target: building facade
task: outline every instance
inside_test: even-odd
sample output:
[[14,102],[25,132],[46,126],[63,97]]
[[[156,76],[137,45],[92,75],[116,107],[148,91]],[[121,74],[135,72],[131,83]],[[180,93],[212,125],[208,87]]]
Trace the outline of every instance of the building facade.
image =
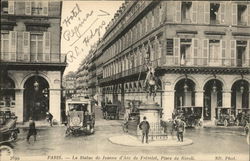
[[156,74],[159,79],[158,84],[158,90],[155,100],[163,107],[163,119],[171,118],[175,108],[182,106],[199,106],[203,108],[203,120],[212,120],[215,116],[215,109],[220,106],[227,107],[231,107],[235,109],[250,108],[250,96],[249,91],[250,73],[250,2],[226,1],[215,2],[203,1],[137,1],[126,1],[116,13],[114,18],[107,27],[106,31],[96,52],[97,58],[93,61],[96,63],[97,87],[101,87],[98,93],[102,95],[104,100],[110,100],[114,103],[121,103],[124,108],[124,100],[146,100],[146,94],[143,88],[144,81],[147,69],[145,63],[145,59],[149,59],[156,70]]
[[70,72],[66,75],[64,76],[63,81],[64,94],[63,94],[66,99],[69,98],[75,97],[76,91],[76,77],[75,73],[71,71],[72,72]]
[[1,93],[0,95],[1,107],[9,107],[18,117],[18,122],[24,122],[32,118],[36,120],[41,120],[45,119],[47,110],[48,111],[53,114],[55,121],[60,122],[61,120],[61,95],[62,77],[66,64],[66,57],[60,51],[60,42],[61,30],[60,26],[62,3],[58,1],[9,1],[3,0],[1,3],[1,60],[0,66],[1,72]]

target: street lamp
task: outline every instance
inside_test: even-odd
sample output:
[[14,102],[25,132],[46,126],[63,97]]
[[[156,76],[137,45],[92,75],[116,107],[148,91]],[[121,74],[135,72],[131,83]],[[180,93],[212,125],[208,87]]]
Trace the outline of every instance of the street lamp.
[[244,90],[244,84],[242,80],[241,84],[240,89],[241,94],[243,94]]
[[212,90],[214,93],[217,91],[216,81],[214,79]]
[[185,80],[184,87],[184,92],[187,92],[188,90],[187,80]]

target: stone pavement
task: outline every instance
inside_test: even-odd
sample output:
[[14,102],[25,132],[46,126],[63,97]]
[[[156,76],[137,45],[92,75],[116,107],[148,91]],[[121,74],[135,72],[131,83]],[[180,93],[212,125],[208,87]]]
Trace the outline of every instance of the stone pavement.
[[177,139],[173,138],[175,139],[170,138],[167,140],[161,140],[153,141],[149,141],[149,144],[144,143],[143,145],[140,140],[134,136],[125,134],[124,135],[114,136],[109,138],[109,141],[114,144],[122,145],[126,146],[143,147],[164,147],[181,146],[190,145],[194,142],[190,139],[186,138],[185,137],[183,142],[178,142]]

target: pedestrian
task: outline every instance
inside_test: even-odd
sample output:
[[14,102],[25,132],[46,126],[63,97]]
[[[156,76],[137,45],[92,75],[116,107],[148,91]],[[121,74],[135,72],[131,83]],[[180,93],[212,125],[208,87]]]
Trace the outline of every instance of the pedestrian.
[[183,142],[183,134],[185,129],[185,125],[184,121],[182,121],[179,117],[176,121],[176,125],[177,137],[178,141]]
[[144,143],[144,137],[146,137],[146,143],[148,143],[148,135],[150,127],[150,126],[147,120],[146,121],[146,117],[144,115],[143,120],[139,125],[140,130],[142,130],[142,143]]
[[29,124],[29,129],[27,137],[27,141],[29,144],[29,140],[30,136],[32,136],[33,134],[34,138],[34,141],[36,141],[36,138],[37,132],[34,120],[31,118],[30,117]]
[[47,119],[50,124],[51,128],[52,127],[53,115],[51,113],[47,112],[46,115],[47,113]]

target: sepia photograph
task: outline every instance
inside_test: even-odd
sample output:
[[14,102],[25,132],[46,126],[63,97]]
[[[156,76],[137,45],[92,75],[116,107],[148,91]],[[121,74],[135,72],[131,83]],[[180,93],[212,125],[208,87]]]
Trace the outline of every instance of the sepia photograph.
[[0,161],[7,161],[249,161],[250,149],[250,0],[239,1],[235,0],[226,1],[216,0],[77,0],[1,0],[0,105]]

